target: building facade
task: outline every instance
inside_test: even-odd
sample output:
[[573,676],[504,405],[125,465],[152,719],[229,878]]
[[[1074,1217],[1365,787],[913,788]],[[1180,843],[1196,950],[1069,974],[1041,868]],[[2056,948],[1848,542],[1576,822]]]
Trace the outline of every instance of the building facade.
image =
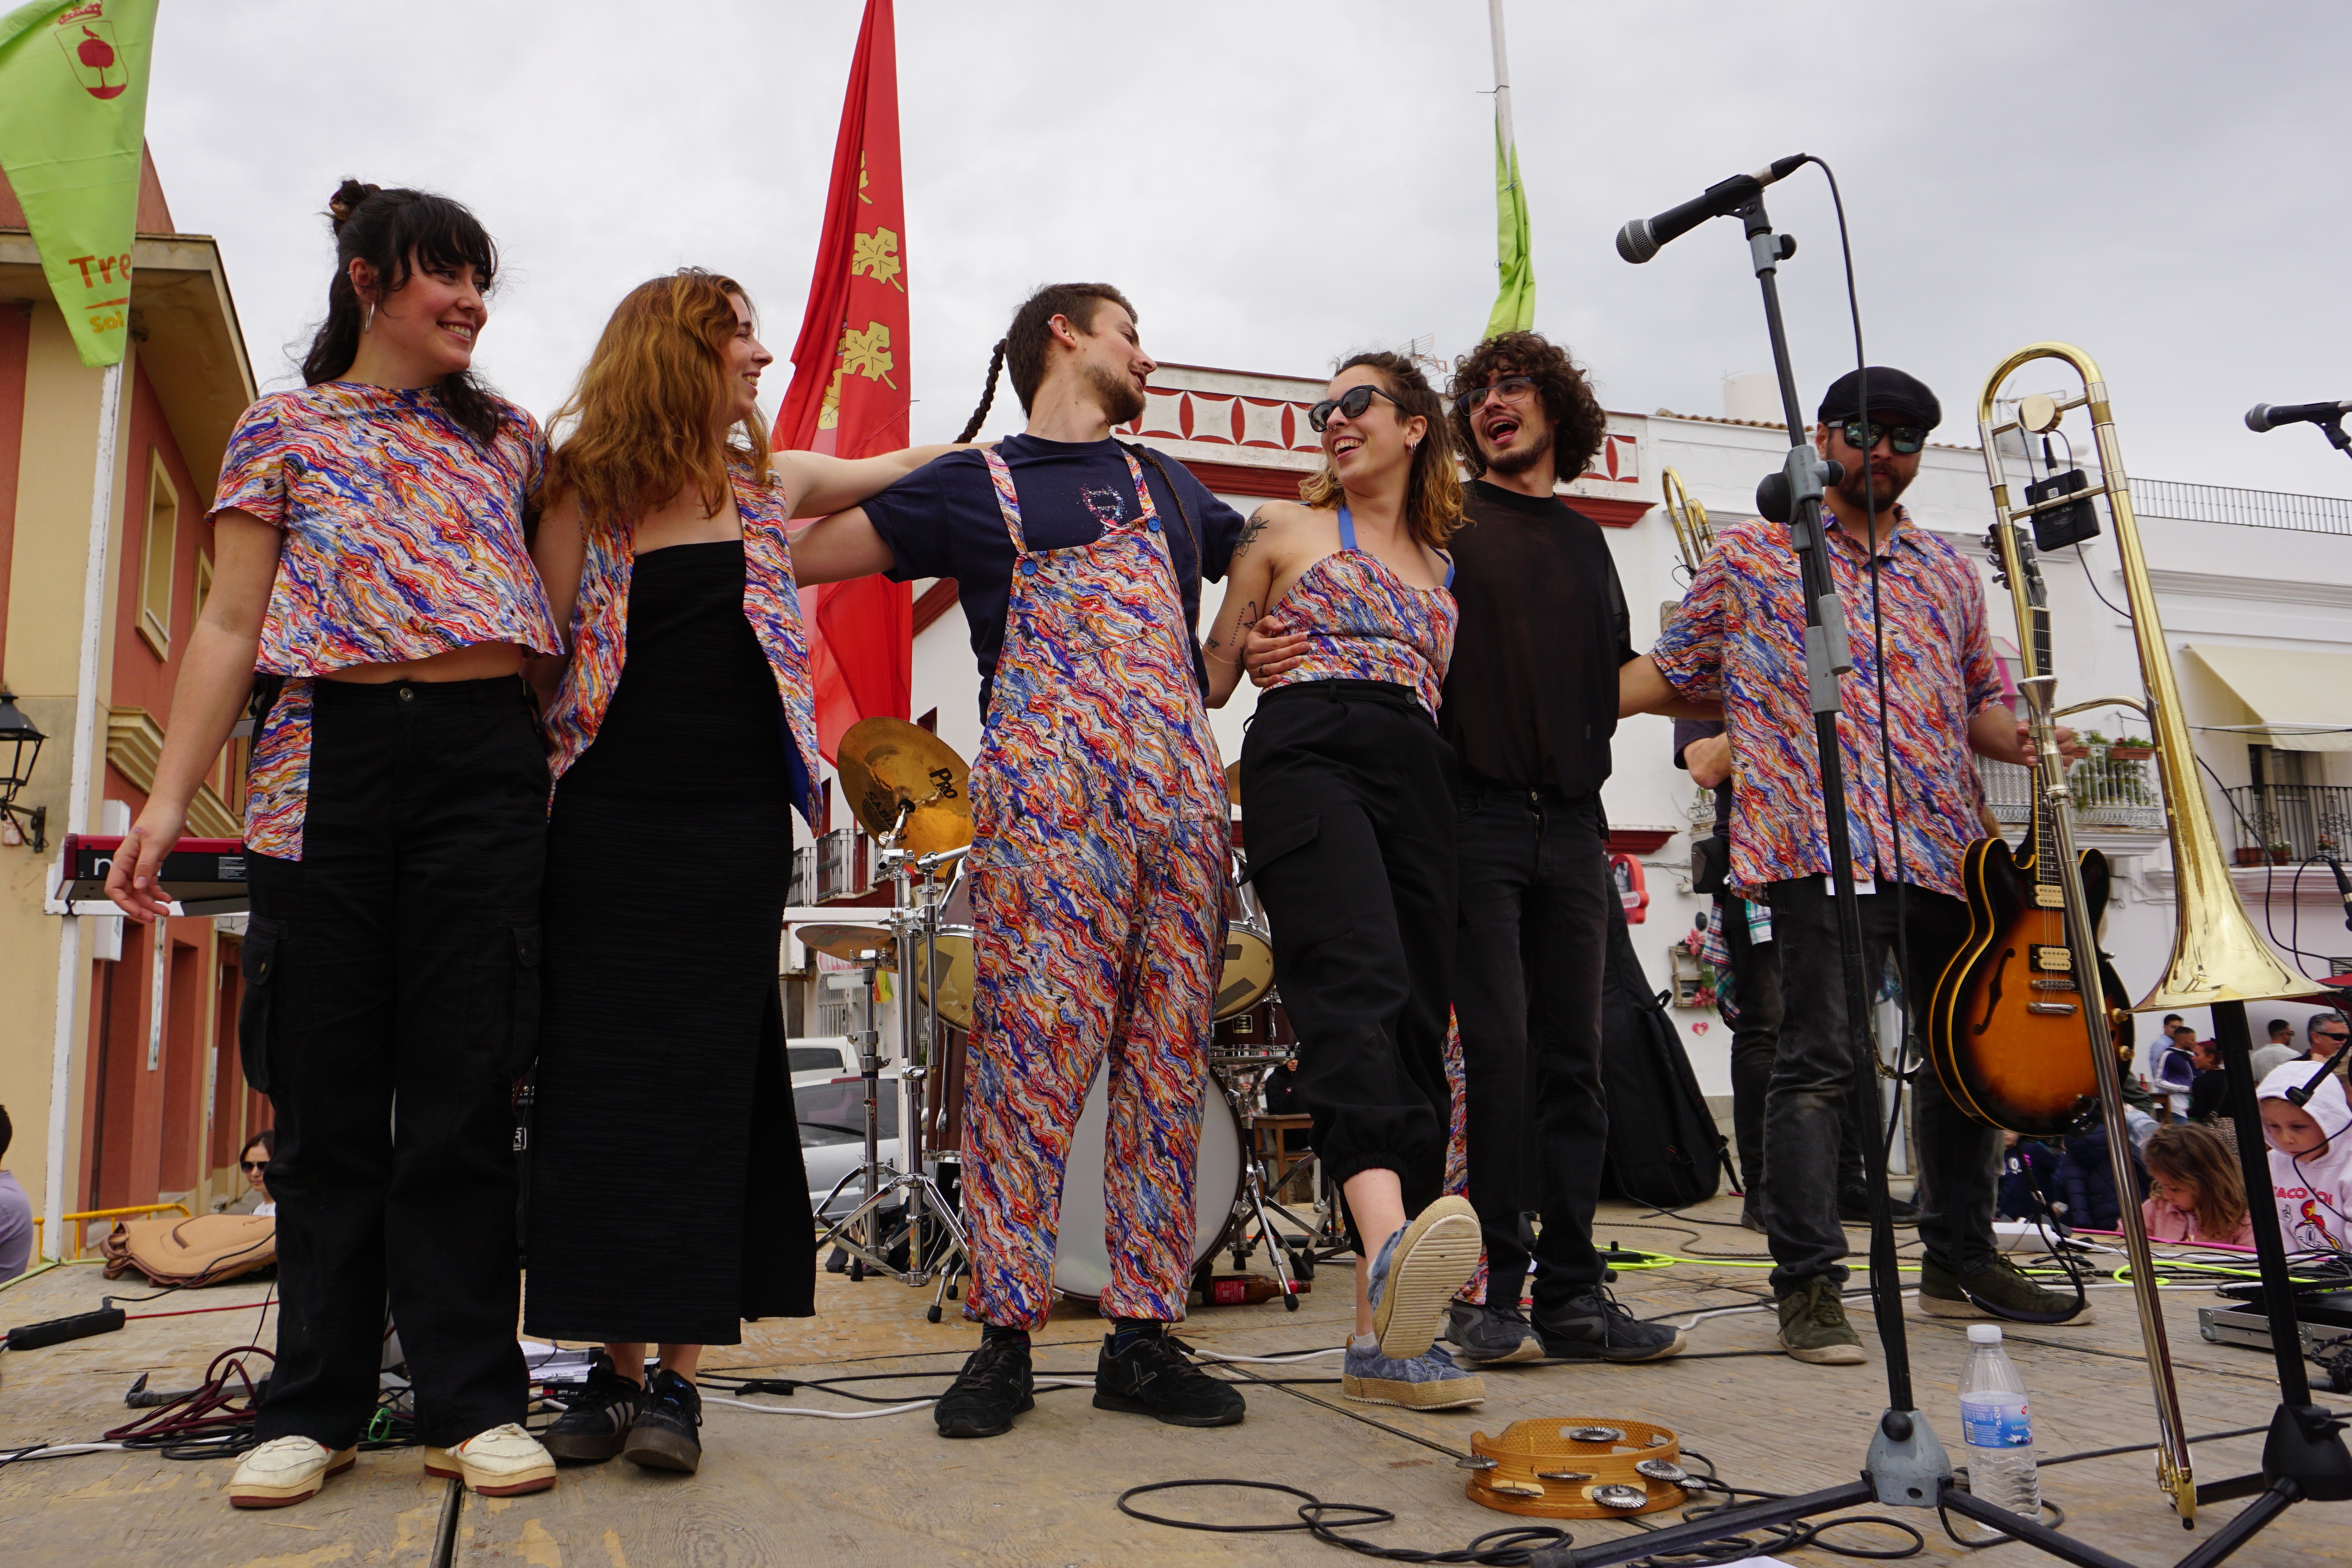
[[[104,754],[79,812],[69,798],[103,373],[84,368],[44,283],[21,208],[0,181],[0,685],[47,737],[16,804],[47,810],[45,846],[0,841],[0,1096],[16,1127],[6,1161],[41,1212],[53,1214],[177,1200],[198,1211],[241,1190],[235,1164],[243,1139],[269,1115],[236,1070],[233,1030],[238,993],[236,921],[184,916],[145,929],[114,916],[83,915],[74,972],[59,977],[64,907],[56,895],[67,831],[121,832],[142,808],[164,736],[173,688],[212,574],[210,507],[226,442],[256,389],[218,249],[208,236],[178,233],[150,160],[142,183],[131,298],[131,342],[122,372],[99,637],[96,745]],[[190,812],[191,835],[237,836],[244,742],[232,742]]]

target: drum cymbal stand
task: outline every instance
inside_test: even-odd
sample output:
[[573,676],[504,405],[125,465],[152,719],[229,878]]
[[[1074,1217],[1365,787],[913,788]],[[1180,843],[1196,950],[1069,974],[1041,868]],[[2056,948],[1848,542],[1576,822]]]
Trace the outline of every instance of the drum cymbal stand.
[[[867,1270],[887,1273],[914,1287],[929,1284],[937,1271],[942,1299],[950,1281],[968,1265],[969,1247],[953,1210],[926,1168],[922,1154],[922,1089],[930,1051],[917,1051],[915,1025],[917,956],[919,945],[924,964],[930,963],[936,903],[930,865],[950,856],[911,856],[898,841],[910,805],[903,804],[893,831],[879,841],[879,861],[894,889],[893,909],[883,922],[896,936],[888,960],[896,972],[900,1015],[898,1162],[880,1158],[878,1119],[881,1044],[877,1019],[878,977],[887,955],[871,949],[858,955],[865,983],[864,1027],[855,1038],[866,1086],[866,1158],[863,1201],[847,1216],[832,1225],[818,1243],[840,1245],[850,1255],[852,1278],[861,1280]],[[905,1270],[891,1267],[880,1237],[879,1213],[903,1201],[908,1254]],[[946,1237],[947,1246],[936,1260],[924,1256],[926,1223]],[[938,1322],[942,1311],[936,1300],[928,1316]],[[923,873],[919,893],[914,883],[917,869]]]

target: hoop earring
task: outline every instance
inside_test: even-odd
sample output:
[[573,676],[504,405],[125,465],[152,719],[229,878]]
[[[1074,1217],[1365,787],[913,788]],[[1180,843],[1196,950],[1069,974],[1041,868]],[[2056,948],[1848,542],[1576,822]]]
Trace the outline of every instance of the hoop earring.
[[365,303],[362,330],[362,336],[371,332],[375,307],[372,300]]

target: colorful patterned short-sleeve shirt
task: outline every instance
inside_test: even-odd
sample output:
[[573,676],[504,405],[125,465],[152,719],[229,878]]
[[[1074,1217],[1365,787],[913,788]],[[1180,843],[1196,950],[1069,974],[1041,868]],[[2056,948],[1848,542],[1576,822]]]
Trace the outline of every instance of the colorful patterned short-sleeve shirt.
[[486,444],[449,419],[432,389],[395,390],[337,381],[264,396],[246,411],[229,442],[212,515],[236,508],[284,531],[278,571],[260,638],[257,671],[289,677],[254,741],[245,833],[249,852],[299,861],[309,782],[312,676],[359,664],[408,662],[480,643],[512,643],[541,655],[561,653],[561,638],[522,534],[523,502],[540,475],[545,445],[535,421],[520,407],[501,402],[498,437]]
[[[818,755],[807,643],[793,572],[784,495],[772,476],[764,485],[754,478],[747,463],[730,459],[730,475],[742,528],[746,573],[744,610],[774,675],[784,720],[793,803],[813,828],[817,821],[815,787]],[[628,602],[635,552],[627,529],[590,531],[572,627],[574,652],[555,700],[545,716],[551,755],[551,805],[553,786],[593,741],[622,676],[625,658]]]
[[[1651,656],[1684,695],[1721,697],[1733,746],[1734,792],[1730,878],[1744,889],[1831,871],[1815,741],[1801,644],[1804,617],[1800,570],[1783,527],[1756,518],[1725,528]],[[2003,701],[1999,667],[1990,652],[1984,596],[1975,568],[1948,543],[1912,524],[1899,507],[1896,528],[1880,543],[1879,593],[1885,612],[1888,723],[1901,841],[1901,880],[1958,897],[1966,845],[1982,835],[1978,810],[1983,798],[1967,737],[1970,720]],[[1843,708],[1838,724],[1856,873],[1893,880],[1898,868],[1882,767],[1872,599],[1866,548],[1824,513],[1835,584],[1844,602],[1854,668],[1841,680]]]

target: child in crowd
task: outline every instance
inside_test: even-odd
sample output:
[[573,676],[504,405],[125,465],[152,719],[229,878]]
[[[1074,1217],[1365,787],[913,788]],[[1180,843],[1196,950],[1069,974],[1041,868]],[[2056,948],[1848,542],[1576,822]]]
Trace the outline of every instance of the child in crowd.
[[1996,1207],[1999,1219],[2030,1220],[2052,1216],[2053,1200],[2063,1201],[2058,1177],[2061,1155],[2054,1147],[2039,1140],[2021,1139],[2013,1132],[2005,1132]]
[[2321,1079],[2304,1105],[2294,1104],[2288,1092],[2300,1089],[2319,1070],[2311,1062],[2298,1061],[2274,1070],[2259,1086],[2258,1097],[2280,1227],[2288,1251],[2347,1250],[2352,1225],[2345,1210],[2352,1206],[2347,1177],[2352,1176],[2352,1112],[2340,1080],[2332,1072]]
[[2135,1149],[2131,1162],[2135,1190],[2127,1195],[2117,1195],[2105,1122],[2095,1121],[2087,1128],[2066,1138],[2059,1162],[2055,1186],[2050,1196],[2063,1201],[2063,1218],[2070,1228],[2107,1231],[2119,1228],[2122,1202],[2138,1200],[2143,1178]]
[[2210,1129],[2191,1124],[2159,1128],[2143,1151],[2151,1192],[2141,1207],[2149,1239],[2251,1248],[2254,1238],[2242,1176],[2225,1140]]

